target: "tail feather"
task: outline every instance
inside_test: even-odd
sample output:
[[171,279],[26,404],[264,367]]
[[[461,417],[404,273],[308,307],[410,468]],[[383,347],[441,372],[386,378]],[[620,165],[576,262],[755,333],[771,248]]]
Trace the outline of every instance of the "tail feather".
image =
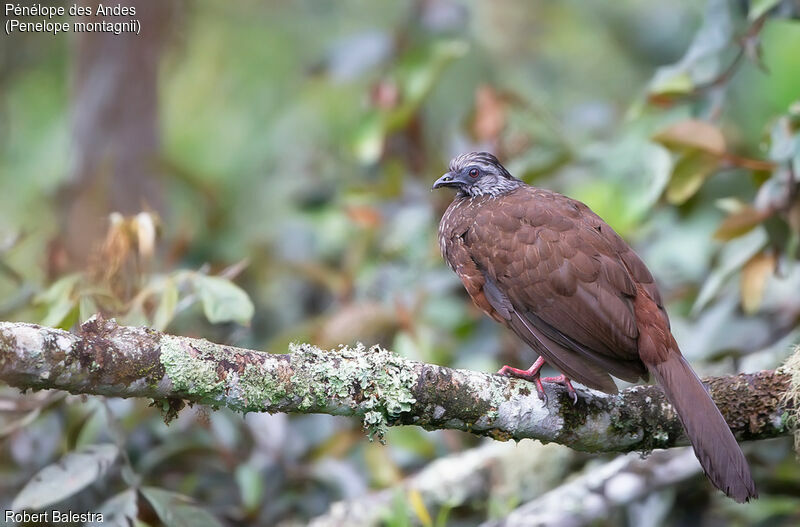
[[758,497],[747,461],[725,420],[697,376],[679,352],[668,353],[667,359],[655,364],[646,364],[652,374],[665,391],[667,398],[674,406],[691,442],[695,452],[706,474],[715,486],[737,502],[742,503]]

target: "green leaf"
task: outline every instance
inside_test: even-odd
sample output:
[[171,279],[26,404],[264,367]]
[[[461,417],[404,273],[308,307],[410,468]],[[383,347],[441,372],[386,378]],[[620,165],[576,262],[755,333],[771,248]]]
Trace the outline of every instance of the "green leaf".
[[35,407],[35,408],[21,417],[12,421],[3,423],[0,427],[0,438],[3,438],[17,431],[18,430],[26,427],[30,424],[40,415],[41,407]]
[[718,266],[713,270],[704,283],[691,310],[692,317],[700,312],[716,295],[731,275],[740,269],[768,243],[767,235],[764,229],[756,229],[725,244],[720,252]]
[[177,285],[173,279],[168,279],[165,284],[158,306],[154,315],[153,327],[160,331],[164,331],[174,318],[175,312],[179,297]]
[[140,457],[136,466],[137,473],[146,477],[153,471],[168,463],[172,458],[184,455],[190,452],[194,455],[203,455],[215,453],[214,446],[207,435],[177,434],[168,441],[153,445]]
[[463,40],[437,41],[422,53],[410,55],[403,66],[403,95],[410,105],[418,106],[431,90],[447,66],[453,61],[465,55],[469,49],[469,45]]
[[408,124],[420,106],[428,96],[449,64],[467,53],[469,46],[464,40],[438,41],[428,46],[414,49],[402,58],[397,75],[403,101],[397,106],[387,110],[375,109],[366,116],[357,127],[353,140],[353,148],[357,159],[364,164],[371,164],[377,162],[383,152],[386,138],[391,132],[401,129]]
[[781,0],[755,0],[750,4],[750,8],[748,14],[748,20],[752,22],[758,19],[765,14],[774,7],[779,4]]
[[686,72],[676,72],[675,74],[655,79],[649,88],[650,94],[665,95],[681,95],[689,93],[695,88],[690,75]]
[[770,132],[770,149],[769,156],[771,160],[782,163],[790,160],[796,152],[795,136],[792,129],[789,119],[785,116],[777,119]]
[[97,306],[94,300],[91,295],[84,294],[80,296],[79,305],[79,321],[83,322],[89,319],[90,317],[98,312]]
[[192,500],[188,497],[177,493],[154,487],[142,487],[141,492],[151,505],[160,519],[166,527],[222,527],[221,523],[213,516],[203,509],[191,504]]
[[386,128],[384,116],[380,113],[376,111],[366,116],[358,126],[355,132],[353,143],[353,147],[356,158],[363,164],[372,164],[378,161],[383,152],[384,143],[386,132]]
[[240,491],[243,506],[246,512],[253,512],[257,511],[261,504],[264,492],[264,480],[259,470],[252,465],[246,463],[238,466],[235,473],[235,478]]
[[229,280],[219,277],[207,276],[197,274],[195,278],[195,284],[200,296],[206,318],[212,323],[220,323],[234,321],[244,325],[248,325],[254,313],[254,307],[247,293]]
[[648,91],[652,94],[682,94],[693,90],[695,86],[707,83],[718,76],[727,63],[723,58],[726,52],[731,49],[735,41],[734,4],[728,0],[709,0],[706,5],[702,25],[695,34],[691,43],[683,57],[676,63],[659,68],[653,78]]
[[136,302],[128,312],[118,318],[118,320],[122,325],[133,326],[149,326],[151,322],[144,310],[144,306],[140,303]]
[[452,509],[452,505],[445,503],[441,505],[436,517],[435,524],[436,527],[445,527],[449,525],[448,520],[449,515]]
[[16,497],[11,506],[13,510],[18,511],[24,509],[39,510],[47,506],[60,501],[78,492],[101,477],[117,458],[119,452],[117,446],[112,444],[98,444],[68,453],[57,462],[42,469],[26,484]]
[[411,520],[412,511],[408,507],[407,501],[403,492],[395,486],[392,502],[390,508],[384,511],[381,517],[381,524],[387,527],[411,527],[413,524]]
[[683,204],[695,194],[718,165],[718,159],[713,155],[700,150],[689,150],[682,154],[677,161],[667,188],[666,197],[669,202],[676,205]]
[[74,440],[75,449],[79,450],[83,448],[87,448],[96,443],[100,435],[110,427],[107,419],[107,415],[101,405],[96,404],[94,410],[89,412],[86,416],[81,425]]
[[130,488],[113,496],[101,504],[96,512],[103,515],[103,522],[88,523],[86,527],[129,527],[136,519],[138,514],[137,495],[134,489]]
[[77,273],[64,276],[52,284],[48,289],[38,294],[35,298],[35,303],[52,304],[62,297],[71,293],[80,278],[80,274]]
[[44,304],[47,308],[46,313],[41,321],[42,325],[54,327],[64,327],[65,322],[76,308],[78,303],[78,299],[74,292],[80,278],[80,274],[71,274],[63,277],[55,282],[45,291],[37,296],[34,300],[38,303]]
[[664,191],[669,182],[673,167],[672,157],[667,149],[657,144],[649,143],[644,146],[642,151],[643,159],[643,170],[647,179],[646,191],[642,194],[637,202],[633,204],[631,208],[639,208],[644,212],[654,205],[658,200]]

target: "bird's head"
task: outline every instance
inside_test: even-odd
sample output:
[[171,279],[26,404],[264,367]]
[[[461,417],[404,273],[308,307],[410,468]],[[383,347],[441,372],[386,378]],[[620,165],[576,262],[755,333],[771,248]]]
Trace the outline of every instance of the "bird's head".
[[511,175],[493,154],[486,152],[472,152],[457,156],[449,163],[449,171],[438,179],[433,185],[433,189],[444,187],[453,187],[457,189],[459,195],[472,197],[483,195],[497,196],[513,190],[520,186],[522,182]]

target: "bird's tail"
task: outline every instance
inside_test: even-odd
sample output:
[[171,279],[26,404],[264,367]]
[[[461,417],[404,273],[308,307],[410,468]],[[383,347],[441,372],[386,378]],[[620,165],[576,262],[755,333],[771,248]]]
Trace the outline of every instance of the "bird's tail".
[[731,498],[740,503],[748,501],[752,498],[757,498],[757,494],[747,461],[725,420],[697,376],[675,346],[675,349],[669,352],[666,359],[655,364],[646,364],[648,369],[663,388],[669,401],[674,406],[697,456],[706,474],[713,484]]

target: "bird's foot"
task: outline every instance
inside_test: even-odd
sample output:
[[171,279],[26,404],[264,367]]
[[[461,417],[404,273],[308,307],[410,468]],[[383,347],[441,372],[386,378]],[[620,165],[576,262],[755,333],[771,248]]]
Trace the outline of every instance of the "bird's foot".
[[537,392],[540,399],[546,402],[547,400],[540,378],[540,371],[545,362],[543,358],[539,357],[530,368],[524,370],[505,365],[496,373],[507,376],[521,378],[535,383],[537,388]]
[[539,377],[539,369],[534,370],[533,367],[524,370],[516,368],[506,365],[505,365],[497,371],[497,374],[512,377],[521,378],[532,382]]
[[501,375],[522,378],[534,382],[539,377],[541,368],[542,368],[545,362],[543,358],[539,357],[529,368],[525,370],[516,368],[506,365],[499,369],[497,373]]
[[576,404],[578,399],[577,393],[573,386],[572,387],[571,380],[563,374],[556,377],[546,377],[538,380],[538,384],[541,384],[541,382],[548,382],[562,384],[566,387],[568,393],[574,404]]

